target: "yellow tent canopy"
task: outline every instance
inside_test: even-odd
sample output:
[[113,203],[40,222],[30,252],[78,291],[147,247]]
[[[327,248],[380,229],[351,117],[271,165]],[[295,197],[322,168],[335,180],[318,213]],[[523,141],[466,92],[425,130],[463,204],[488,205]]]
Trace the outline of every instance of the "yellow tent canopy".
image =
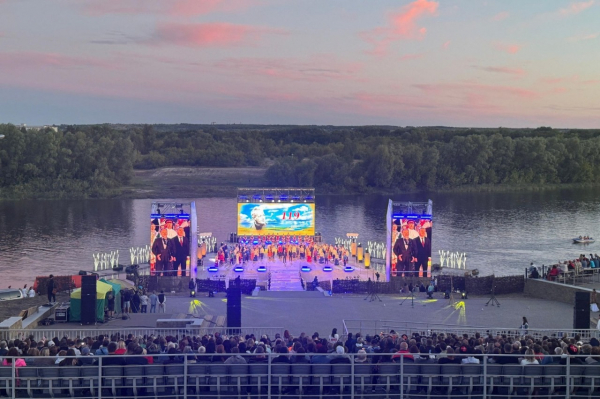
[[[96,280],[96,290],[97,294],[96,295],[97,299],[103,300],[108,292],[112,291],[112,287],[111,285],[98,280],[97,282]],[[81,289],[79,288],[72,292],[71,297],[73,299],[81,299]]]

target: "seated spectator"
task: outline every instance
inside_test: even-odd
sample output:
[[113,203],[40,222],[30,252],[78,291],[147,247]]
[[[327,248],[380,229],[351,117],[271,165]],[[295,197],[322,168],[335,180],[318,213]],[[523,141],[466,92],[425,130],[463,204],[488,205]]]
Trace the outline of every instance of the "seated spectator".
[[414,362],[415,358],[414,357],[408,349],[408,345],[406,342],[402,342],[401,341],[400,348],[392,357],[392,361],[398,362],[402,361],[401,360],[402,355],[404,358],[404,362],[408,361],[413,362]]
[[454,349],[451,347],[447,347],[446,350],[446,356],[438,358],[438,364],[459,364],[460,360],[454,357]]
[[231,352],[232,356],[231,356],[223,363],[228,364],[247,364],[247,362],[245,358],[240,355],[240,352],[238,347],[237,346],[231,348]]
[[254,353],[254,356],[250,358],[249,363],[267,363],[268,359],[265,354],[265,349],[263,345],[258,345]]
[[523,366],[528,365],[535,365],[539,364],[538,360],[535,358],[535,354],[533,350],[532,349],[528,349],[525,353],[525,357],[522,359],[520,364]]
[[339,345],[337,346],[336,347],[336,354],[331,356],[330,363],[331,364],[340,364],[351,363],[350,358],[346,355],[345,354],[346,351],[344,347],[345,346]]
[[13,358],[13,357],[16,358],[14,364],[16,368],[21,367],[26,367],[27,365],[24,359],[20,358],[17,358],[19,356],[19,352],[17,348],[13,347],[8,350],[8,351],[5,358],[3,359],[2,364],[4,366],[12,366]]
[[310,359],[306,354],[306,350],[302,347],[301,347],[297,349],[296,354],[292,357],[291,362],[294,363],[310,363]]
[[167,353],[169,354],[168,359],[163,362],[163,364],[178,364],[183,363],[183,359],[179,356],[178,357],[179,353],[176,348],[170,348]]
[[319,346],[317,350],[317,354],[313,355],[311,358],[311,364],[328,364],[330,361],[330,357],[326,356],[327,350],[325,346]]
[[281,354],[273,359],[272,358],[272,363],[290,363],[290,360],[288,354],[289,353],[287,347],[283,346],[279,346],[277,352],[277,353]]
[[27,356],[25,359],[27,366],[33,366],[35,363],[36,359],[33,358],[36,357],[40,356],[40,352],[39,351],[37,348],[32,348],[27,352]]
[[148,365],[149,363],[148,359],[147,358],[142,356],[137,356],[139,355],[143,355],[144,353],[144,349],[140,346],[136,346],[133,350],[132,356],[126,356],[125,359],[125,363],[128,365]]
[[66,357],[59,364],[59,366],[80,366],[82,365],[78,358],[76,353],[74,349],[69,349],[67,352]]
[[115,353],[117,352],[118,346],[116,342],[111,342],[107,348],[108,355],[103,357],[101,363],[103,366],[114,365],[124,365],[125,362],[122,356]]
[[357,363],[369,363],[369,359],[368,359],[366,351],[363,349],[359,349],[355,358],[354,362]]

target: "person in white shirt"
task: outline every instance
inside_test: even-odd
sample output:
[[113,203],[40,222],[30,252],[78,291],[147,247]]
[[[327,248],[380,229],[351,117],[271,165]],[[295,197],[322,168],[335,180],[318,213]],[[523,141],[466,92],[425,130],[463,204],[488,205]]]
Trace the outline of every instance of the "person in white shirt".
[[28,293],[28,297],[32,298],[35,297],[36,294],[33,288],[34,287],[30,287],[30,289]]
[[538,365],[539,363],[537,359],[535,359],[535,355],[533,350],[532,349],[528,349],[525,353],[525,357],[521,360],[520,364],[523,366],[528,365]]
[[144,291],[143,295],[140,296],[141,312],[142,313],[147,313],[147,309],[149,298]]

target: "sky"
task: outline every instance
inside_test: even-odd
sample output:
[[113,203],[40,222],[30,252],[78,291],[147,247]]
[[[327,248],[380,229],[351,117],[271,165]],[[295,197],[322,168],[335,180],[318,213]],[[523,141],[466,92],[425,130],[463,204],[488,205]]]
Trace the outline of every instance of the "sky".
[[29,124],[150,123],[209,123],[430,126],[600,128],[600,0],[569,1],[565,0],[225,0],[0,0],[0,123]]

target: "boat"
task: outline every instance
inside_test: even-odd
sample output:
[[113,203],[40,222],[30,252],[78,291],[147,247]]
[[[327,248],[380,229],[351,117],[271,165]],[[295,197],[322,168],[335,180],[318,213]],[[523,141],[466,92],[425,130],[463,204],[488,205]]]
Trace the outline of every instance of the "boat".
[[0,301],[12,300],[19,299],[23,298],[23,294],[21,290],[19,289],[0,289]]
[[596,242],[594,241],[596,240],[591,237],[579,237],[577,238],[573,238],[573,243],[578,244],[584,244]]

